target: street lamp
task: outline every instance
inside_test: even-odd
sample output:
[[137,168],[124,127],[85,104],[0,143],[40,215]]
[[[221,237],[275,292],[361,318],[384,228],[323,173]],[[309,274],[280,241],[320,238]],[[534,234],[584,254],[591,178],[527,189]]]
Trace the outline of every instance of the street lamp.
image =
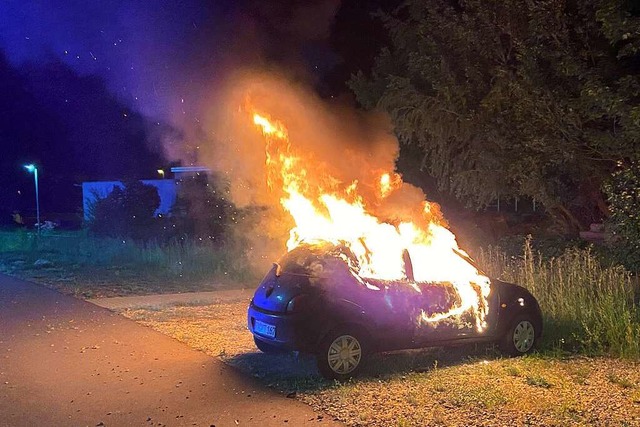
[[165,171],[162,169],[157,169],[157,172],[161,177],[163,180],[165,177]]
[[36,205],[36,215],[37,225],[36,223],[38,233],[40,233],[40,214],[39,199],[38,176],[38,171],[37,167],[33,164],[28,164],[23,166],[27,171],[34,174],[35,189]]

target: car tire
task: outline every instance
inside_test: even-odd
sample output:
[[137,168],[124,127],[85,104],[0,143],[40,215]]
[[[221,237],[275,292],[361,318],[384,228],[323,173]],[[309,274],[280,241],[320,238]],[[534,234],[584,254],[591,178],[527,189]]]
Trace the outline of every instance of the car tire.
[[320,343],[316,357],[318,369],[324,378],[343,381],[358,375],[362,368],[369,354],[369,347],[367,334],[357,328],[350,328],[346,327],[337,329],[326,335],[324,339]]
[[262,352],[268,354],[280,354],[287,353],[287,351],[281,348],[258,339],[258,338],[254,337],[254,342],[257,348]]
[[536,327],[537,322],[533,320],[532,316],[526,315],[519,315],[511,323],[504,336],[500,344],[502,352],[511,356],[519,356],[532,352],[537,343],[537,339],[540,335]]

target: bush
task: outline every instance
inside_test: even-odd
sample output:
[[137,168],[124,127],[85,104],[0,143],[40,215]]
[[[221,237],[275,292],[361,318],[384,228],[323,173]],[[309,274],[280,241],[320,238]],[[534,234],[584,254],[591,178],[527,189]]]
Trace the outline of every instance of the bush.
[[223,188],[217,188],[209,182],[206,176],[193,176],[182,179],[179,183],[176,203],[172,208],[171,216],[163,229],[164,240],[181,239],[179,240],[192,239],[200,241],[211,241],[217,243],[223,243],[231,223],[236,221],[238,215],[234,205],[228,201],[228,192]]
[[126,238],[145,242],[156,236],[158,232],[158,221],[154,214],[160,203],[160,198],[157,190],[154,186],[146,185],[139,181],[126,182],[124,187],[115,187],[111,193],[103,198],[98,198],[90,207],[88,227],[90,231],[98,236],[120,238]]
[[618,170],[614,172],[609,182],[605,184],[604,189],[609,203],[610,217],[607,221],[607,228],[613,236],[611,243],[614,257],[628,268],[634,271],[640,271],[640,163],[634,162],[628,165],[620,165]]

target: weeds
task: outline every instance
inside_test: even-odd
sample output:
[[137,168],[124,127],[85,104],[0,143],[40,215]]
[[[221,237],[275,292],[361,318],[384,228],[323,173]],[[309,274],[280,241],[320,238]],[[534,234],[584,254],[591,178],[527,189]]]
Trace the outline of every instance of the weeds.
[[640,357],[640,308],[637,302],[640,292],[637,281],[621,266],[604,267],[589,249],[568,249],[558,258],[545,259],[532,250],[530,238],[524,243],[523,256],[511,259],[504,253],[494,247],[480,252],[479,262],[491,276],[523,285],[535,295],[541,306],[545,322],[544,329],[543,349],[558,355],[567,352],[579,352],[590,355],[608,355],[636,359]]
[[550,384],[547,379],[541,376],[536,375],[534,376],[527,376],[526,379],[526,383],[529,385],[543,388],[547,388],[547,389],[552,387],[552,386],[551,382]]
[[589,368],[585,366],[577,365],[568,372],[572,378],[574,382],[579,385],[584,385],[588,383],[589,377],[591,373]]
[[446,391],[447,387],[446,386],[446,382],[438,367],[438,360],[434,360],[433,368],[430,374],[430,377],[432,381],[433,386],[433,390],[437,392],[442,392]]
[[[79,277],[91,283],[103,279],[121,283],[130,282],[135,289],[130,289],[128,293],[145,293],[145,289],[152,288],[157,291],[157,283],[174,282],[190,283],[196,281],[214,280],[225,283],[241,282],[254,279],[241,249],[228,246],[223,246],[207,241],[198,241],[179,239],[166,244],[153,243],[139,244],[130,240],[94,237],[83,231],[69,232],[50,232],[39,235],[20,230],[12,232],[0,232],[0,268],[6,272],[36,270],[34,263],[39,260],[46,260],[62,274]],[[46,276],[56,276],[55,272],[49,267]]]
[[626,378],[618,376],[614,374],[610,374],[606,377],[611,383],[616,384],[623,388],[635,388],[635,384],[633,382]]
[[516,366],[506,366],[505,369],[506,374],[513,377],[517,377],[521,376],[521,372],[519,368]]

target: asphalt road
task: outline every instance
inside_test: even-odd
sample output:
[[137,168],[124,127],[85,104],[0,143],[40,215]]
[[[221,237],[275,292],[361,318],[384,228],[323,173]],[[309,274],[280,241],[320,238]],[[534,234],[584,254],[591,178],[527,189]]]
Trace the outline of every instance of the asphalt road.
[[222,363],[171,338],[87,302],[63,295],[35,284],[0,275],[0,426],[66,426],[185,425],[206,426],[337,425],[330,417],[313,411],[310,407],[264,387]]

